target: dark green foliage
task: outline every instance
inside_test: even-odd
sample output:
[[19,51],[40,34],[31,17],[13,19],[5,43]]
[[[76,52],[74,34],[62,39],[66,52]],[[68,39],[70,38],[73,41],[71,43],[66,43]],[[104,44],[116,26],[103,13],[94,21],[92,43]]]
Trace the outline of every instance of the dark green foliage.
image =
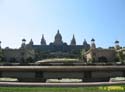
[[108,61],[106,57],[102,56],[103,57],[99,57],[98,61],[99,59],[99,62],[103,62],[107,63]]
[[29,63],[32,63],[34,61],[32,57],[30,57],[25,60]]
[[1,47],[0,49],[0,62],[2,62],[3,58],[3,53]]

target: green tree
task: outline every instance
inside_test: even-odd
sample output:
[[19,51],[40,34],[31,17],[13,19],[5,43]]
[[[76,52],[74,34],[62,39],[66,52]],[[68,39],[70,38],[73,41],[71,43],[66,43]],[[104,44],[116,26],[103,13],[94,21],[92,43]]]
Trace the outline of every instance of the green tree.
[[82,49],[80,52],[80,59],[84,60],[85,61],[86,61],[84,55],[86,51],[84,50],[86,49]]
[[124,63],[125,57],[125,56],[122,51],[119,51],[117,54],[117,56],[120,62],[123,63]]
[[0,62],[2,62],[3,56],[3,52],[1,48],[0,50]]

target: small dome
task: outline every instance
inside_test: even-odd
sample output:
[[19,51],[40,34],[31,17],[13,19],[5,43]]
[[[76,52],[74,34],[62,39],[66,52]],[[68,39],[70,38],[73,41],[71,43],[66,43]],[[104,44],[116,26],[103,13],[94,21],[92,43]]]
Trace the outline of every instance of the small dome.
[[95,41],[94,37],[93,39],[92,37],[91,41]]
[[22,42],[22,43],[21,47],[24,48],[25,47],[25,43],[26,41],[23,37]]
[[117,41],[116,39],[115,43],[119,43],[118,39]]
[[57,45],[63,45],[62,37],[59,31],[59,29],[56,35],[55,34],[55,39],[54,44]]
[[26,41],[24,37],[23,39],[21,40],[25,42]]

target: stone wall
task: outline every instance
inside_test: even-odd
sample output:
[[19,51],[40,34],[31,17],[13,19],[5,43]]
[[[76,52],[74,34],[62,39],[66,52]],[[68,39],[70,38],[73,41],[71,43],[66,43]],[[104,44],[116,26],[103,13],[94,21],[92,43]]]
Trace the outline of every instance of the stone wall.
[[114,61],[116,57],[116,53],[115,50],[103,49],[92,49],[88,51],[85,55],[85,56],[87,59],[87,61],[90,61],[94,59],[96,61],[101,61],[101,59],[104,59],[108,62],[109,61]]

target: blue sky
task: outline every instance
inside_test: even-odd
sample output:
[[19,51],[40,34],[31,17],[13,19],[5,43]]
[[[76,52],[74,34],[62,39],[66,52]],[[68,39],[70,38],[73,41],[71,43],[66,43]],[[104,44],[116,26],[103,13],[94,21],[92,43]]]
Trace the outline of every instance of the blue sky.
[[125,0],[0,0],[0,39],[2,42],[2,47],[6,47],[8,46],[12,48],[16,48],[20,47],[21,43],[21,39],[23,38],[27,39],[27,44],[32,37],[34,44],[40,44],[40,40],[43,33],[48,44],[54,41],[54,36],[59,28],[61,35],[62,33],[63,41],[68,43],[69,44],[72,38],[72,35],[75,34],[75,39],[76,37],[77,44],[82,44],[84,39],[85,39],[90,43],[91,38],[95,38],[97,46],[98,47],[102,47],[107,48],[105,47],[113,46],[115,40],[119,40],[121,46],[125,46],[125,38],[124,40],[125,32]]

